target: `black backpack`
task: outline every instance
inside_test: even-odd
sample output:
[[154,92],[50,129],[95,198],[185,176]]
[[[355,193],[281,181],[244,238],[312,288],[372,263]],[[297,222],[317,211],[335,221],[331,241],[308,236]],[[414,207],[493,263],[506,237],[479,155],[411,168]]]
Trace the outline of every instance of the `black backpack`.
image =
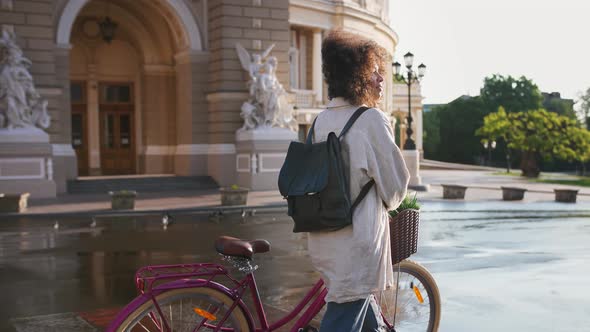
[[352,216],[355,208],[365,196],[374,184],[374,180],[369,181],[362,189],[355,201],[351,204],[346,166],[341,153],[341,139],[355,122],[368,108],[360,107],[350,118],[338,137],[334,132],[330,132],[326,141],[312,144],[312,136],[314,132],[315,119],[309,132],[305,143],[291,141],[285,161],[280,171],[278,182],[280,193],[288,201],[288,215],[292,217],[295,223],[293,232],[335,231],[352,224]]

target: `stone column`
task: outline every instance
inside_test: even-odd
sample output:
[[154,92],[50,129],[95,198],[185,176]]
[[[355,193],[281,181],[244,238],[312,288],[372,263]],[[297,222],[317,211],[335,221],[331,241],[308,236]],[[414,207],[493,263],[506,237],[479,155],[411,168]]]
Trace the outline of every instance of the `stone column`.
[[141,114],[135,117],[135,121],[141,120],[142,140],[144,149],[141,149],[140,168],[141,172],[147,174],[173,173],[173,153],[176,142],[176,85],[174,71],[172,67],[164,65],[145,65],[142,72],[141,93]]
[[[75,152],[72,147],[71,138],[71,108],[70,89],[69,66],[69,58],[70,46],[65,47],[58,47],[54,49],[55,73],[55,78],[57,85],[55,88],[47,88],[46,92],[53,91],[55,96],[54,112],[51,113],[52,119],[52,125],[49,129],[53,153],[53,159],[54,177],[57,187],[57,193],[65,193],[67,190],[67,181],[76,179],[77,175],[77,160]],[[48,96],[47,97],[51,105],[52,97]],[[44,91],[41,87],[40,91]]]
[[207,72],[209,57],[208,52],[194,51],[185,51],[175,55],[176,65],[176,92],[177,96],[176,135],[176,145],[174,155],[174,172],[178,175],[207,175],[207,167],[208,141],[207,128],[208,116],[206,99],[207,79]]
[[322,66],[321,51],[322,35],[321,30],[313,30],[313,47],[312,52],[313,56],[312,63],[312,88],[315,94],[315,102],[317,106],[323,104],[323,87]]
[[99,94],[98,81],[96,77],[96,64],[87,64],[88,79],[86,88],[87,94],[87,118],[89,159],[89,174],[92,176],[101,175],[100,150],[100,135],[99,131],[100,126],[99,111]]

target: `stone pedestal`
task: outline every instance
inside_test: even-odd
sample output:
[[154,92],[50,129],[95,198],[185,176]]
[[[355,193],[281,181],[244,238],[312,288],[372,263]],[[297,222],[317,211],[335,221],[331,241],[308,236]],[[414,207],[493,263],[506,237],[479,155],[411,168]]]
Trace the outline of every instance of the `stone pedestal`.
[[577,195],[579,190],[563,189],[554,189],[555,197],[555,201],[559,202],[574,203],[576,202]]
[[410,179],[408,187],[410,189],[418,191],[429,191],[429,185],[423,184],[421,178],[419,174],[419,170],[420,152],[417,150],[403,150],[402,154],[407,167],[410,173]]
[[20,128],[16,129],[0,129],[0,193],[9,194],[19,194],[29,192],[32,198],[56,197],[56,184],[53,178],[53,158],[52,147],[49,141],[49,137],[43,130],[36,128]]
[[528,190],[524,188],[507,187],[501,186],[503,196],[503,200],[508,201],[523,200],[524,197],[524,193]]
[[133,191],[117,191],[113,192],[108,192],[111,197],[111,210],[133,210],[135,206],[135,200],[137,196],[137,192]]
[[238,130],[236,133],[236,162],[237,184],[242,187],[250,188],[252,190],[278,190],[278,176],[286,155],[290,142],[298,140],[298,136],[296,132],[282,128],[259,128],[252,130]]
[[466,186],[457,185],[443,184],[442,183],[443,193],[443,198],[446,199],[464,199],[467,188]]

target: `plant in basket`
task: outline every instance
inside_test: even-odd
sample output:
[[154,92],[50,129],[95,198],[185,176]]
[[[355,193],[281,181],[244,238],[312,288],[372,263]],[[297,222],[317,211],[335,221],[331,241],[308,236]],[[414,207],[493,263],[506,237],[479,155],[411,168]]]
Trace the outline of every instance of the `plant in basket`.
[[415,193],[414,197],[406,196],[400,205],[394,210],[389,211],[390,225],[390,233],[392,252],[392,258],[393,264],[396,264],[416,253],[417,249],[419,222],[419,212],[420,206]]

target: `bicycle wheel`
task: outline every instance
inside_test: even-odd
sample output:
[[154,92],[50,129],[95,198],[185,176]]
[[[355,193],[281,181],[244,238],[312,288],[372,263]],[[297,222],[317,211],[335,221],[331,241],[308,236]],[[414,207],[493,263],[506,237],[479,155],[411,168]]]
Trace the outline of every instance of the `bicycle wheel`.
[[[165,320],[171,332],[198,331],[212,331],[219,327],[219,322],[225,315],[234,301],[225,294],[215,289],[206,287],[174,289],[162,293],[155,297],[159,305]],[[152,301],[148,299],[134,310],[116,330],[118,332],[151,331],[164,331],[162,319]],[[248,322],[245,314],[240,307],[236,306],[218,331],[250,332]],[[201,324],[201,328],[196,328]]]
[[[397,332],[437,332],[441,314],[441,303],[439,290],[434,279],[427,269],[413,261],[405,260],[399,263],[399,277],[397,307],[395,299],[396,293],[395,289],[386,291],[382,294],[380,302],[383,315],[389,324],[394,325]],[[398,265],[394,265],[394,278],[398,279]]]

